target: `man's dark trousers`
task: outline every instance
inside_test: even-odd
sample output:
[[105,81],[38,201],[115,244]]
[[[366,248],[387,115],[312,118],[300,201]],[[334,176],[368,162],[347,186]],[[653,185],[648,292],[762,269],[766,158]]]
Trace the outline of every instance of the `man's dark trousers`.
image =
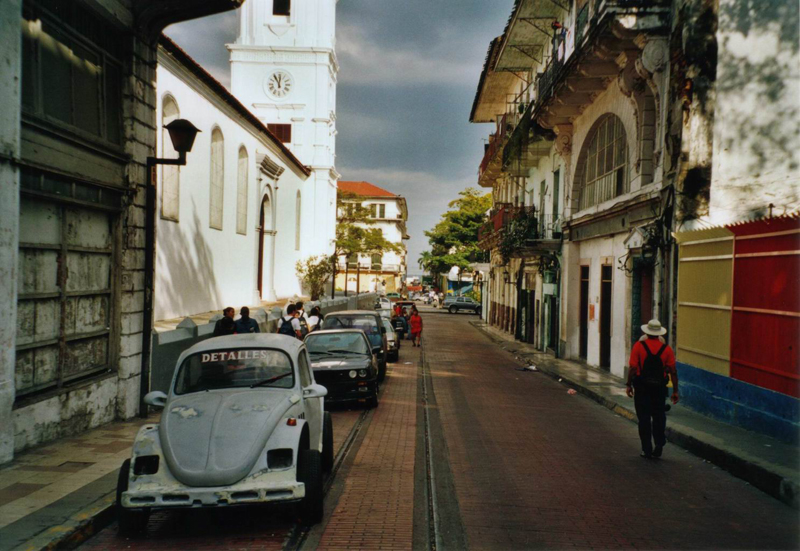
[[664,389],[662,386],[654,387],[639,385],[634,387],[634,400],[635,408],[638,419],[638,427],[643,453],[650,455],[653,450],[653,443],[651,437],[656,447],[662,447],[666,444],[665,433],[666,422]]

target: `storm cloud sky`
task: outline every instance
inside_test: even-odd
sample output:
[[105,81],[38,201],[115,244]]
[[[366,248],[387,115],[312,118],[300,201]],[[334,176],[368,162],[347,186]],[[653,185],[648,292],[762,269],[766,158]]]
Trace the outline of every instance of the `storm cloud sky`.
[[[407,197],[409,211],[409,273],[419,273],[417,258],[428,245],[423,232],[433,226],[460,190],[477,185],[477,168],[483,153],[483,142],[491,129],[485,125],[471,124],[468,119],[489,41],[501,34],[514,0],[339,0],[337,7],[337,55],[340,65],[337,92],[337,136],[336,167],[344,180],[364,180]],[[238,25],[238,13],[232,12],[168,27],[165,32],[227,87],[230,80],[228,54],[224,44],[235,41]]]

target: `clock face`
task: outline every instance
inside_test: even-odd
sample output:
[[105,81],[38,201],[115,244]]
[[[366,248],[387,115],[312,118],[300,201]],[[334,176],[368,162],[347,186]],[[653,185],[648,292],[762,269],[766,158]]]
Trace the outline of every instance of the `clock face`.
[[290,93],[293,87],[294,83],[291,75],[284,71],[278,70],[269,75],[266,79],[265,83],[265,87],[268,94],[276,98],[284,98]]

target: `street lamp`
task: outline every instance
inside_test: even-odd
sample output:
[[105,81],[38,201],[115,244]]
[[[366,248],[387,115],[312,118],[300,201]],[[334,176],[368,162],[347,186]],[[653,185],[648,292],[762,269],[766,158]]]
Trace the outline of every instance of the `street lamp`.
[[155,218],[157,190],[156,165],[173,165],[182,166],[186,165],[186,154],[191,151],[197,134],[200,130],[195,127],[190,121],[183,119],[175,119],[163,127],[168,131],[174,149],[179,153],[178,159],[167,159],[147,156],[146,186],[145,239],[145,266],[142,357],[140,377],[140,398],[139,413],[140,417],[147,417],[147,406],[144,401],[145,395],[149,392],[150,366],[150,359],[152,342],[153,310],[153,293],[155,262]]

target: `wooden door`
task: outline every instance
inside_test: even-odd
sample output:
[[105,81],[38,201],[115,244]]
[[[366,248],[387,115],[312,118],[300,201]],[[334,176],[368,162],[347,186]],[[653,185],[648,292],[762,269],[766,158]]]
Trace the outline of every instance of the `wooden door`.
[[588,349],[588,320],[589,298],[589,266],[581,266],[580,294],[579,311],[579,324],[580,328],[579,341],[579,356],[586,360]]
[[612,293],[612,266],[608,265],[601,266],[601,284],[600,307],[600,367],[606,369],[610,369],[611,327]]

